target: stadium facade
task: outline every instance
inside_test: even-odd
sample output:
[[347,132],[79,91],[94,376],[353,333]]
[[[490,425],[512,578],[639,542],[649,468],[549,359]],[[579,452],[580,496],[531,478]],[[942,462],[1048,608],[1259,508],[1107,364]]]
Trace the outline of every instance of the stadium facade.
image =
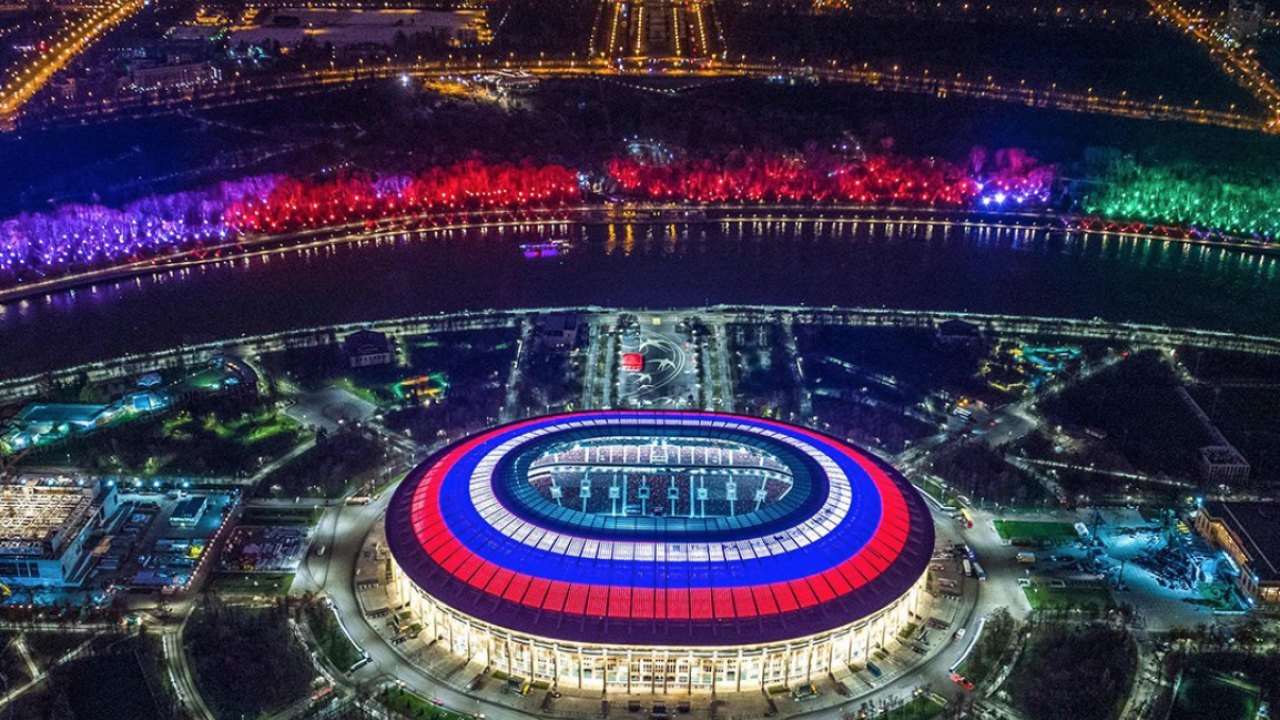
[[615,689],[630,692],[743,691],[813,680],[867,659],[917,615],[934,542],[933,522],[920,495],[895,471],[852,446],[810,430],[762,419],[709,413],[603,411],[543,417],[495,428],[446,447],[411,472],[389,504],[385,528],[401,593],[432,637],[453,653],[515,676],[551,683],[562,689]]

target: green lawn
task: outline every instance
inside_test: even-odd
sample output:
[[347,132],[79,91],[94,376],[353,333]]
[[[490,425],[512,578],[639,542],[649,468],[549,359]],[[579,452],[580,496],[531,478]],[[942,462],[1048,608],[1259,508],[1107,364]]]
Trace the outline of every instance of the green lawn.
[[1181,380],[1159,351],[1149,350],[1135,353],[1119,363],[1081,382],[1072,384],[1061,393],[1040,403],[1040,408],[1049,424],[1073,428],[1095,428],[1108,434],[1106,439],[1089,445],[1119,453],[1133,469],[1154,474],[1163,472],[1175,477],[1184,477],[1197,460],[1195,449],[1212,441],[1176,390]]
[[381,442],[364,434],[348,430],[339,431],[317,439],[316,444],[275,469],[263,479],[257,490],[260,495],[284,498],[300,496],[338,498],[350,488],[376,478],[386,452]]
[[408,718],[438,720],[466,720],[467,715],[438,706],[426,699],[400,688],[391,688],[379,696],[379,701],[391,711]]
[[941,715],[945,708],[926,696],[915,699],[903,706],[895,709],[882,716],[886,720],[925,720]]
[[239,524],[265,526],[276,525],[299,526],[316,525],[323,513],[323,507],[304,506],[300,507],[252,507],[245,510]]
[[358,383],[352,378],[348,376],[344,376],[334,381],[334,385],[371,404],[380,407],[383,403],[372,389]]
[[306,608],[306,617],[312,633],[321,651],[329,662],[342,672],[348,671],[364,658],[364,654],[351,640],[340,624],[334,610],[321,603],[314,603]]
[[1192,668],[1183,674],[1178,687],[1178,692],[1168,720],[1189,720],[1205,718],[1216,720],[1253,720],[1259,707],[1260,693],[1258,688],[1202,668]]
[[[293,419],[256,406],[239,414],[210,412],[194,414],[187,409],[168,416],[158,414],[140,417],[131,422],[114,424],[101,432],[74,436],[58,446],[58,455],[72,457],[89,469],[108,474],[113,474],[227,476],[252,473],[268,462],[287,453],[307,438],[307,434]],[[29,456],[31,462],[48,462],[49,453],[38,451]]]
[[[208,414],[201,420],[191,420],[188,416],[188,422],[200,422],[204,430],[223,439],[235,440],[246,447],[282,433],[297,431],[300,427],[298,423],[283,413],[262,412],[254,415],[246,414],[236,419],[226,422],[221,421],[213,414]],[[166,423],[166,430],[180,430],[183,424],[179,419]]]
[[1078,536],[1073,525],[1069,523],[1057,522],[1011,520],[996,520],[993,524],[1000,537],[1007,540],[1028,540],[1058,542],[1075,540]]
[[[148,686],[148,679],[134,653],[117,651],[79,658],[54,670],[52,674],[57,687],[64,687],[68,702],[75,718],[86,720],[117,720],[124,717],[133,720],[160,720],[161,716]],[[55,710],[54,717],[67,717]]]
[[212,578],[211,587],[224,595],[262,595],[274,597],[281,597],[286,596],[294,578],[294,574],[238,573],[218,573]]
[[1084,609],[1093,606],[1108,608],[1114,605],[1110,592],[1104,588],[1096,587],[1072,587],[1056,588],[1043,583],[1034,582],[1028,587],[1024,587],[1023,591],[1033,609],[1064,609],[1077,608]]
[[302,427],[286,415],[265,410],[257,413],[246,413],[234,419],[225,421],[210,413],[200,416],[193,416],[188,412],[182,412],[163,421],[163,430],[166,437],[186,437],[204,435],[234,443],[244,448],[248,448],[280,435],[289,435],[291,440],[296,440]]
[[921,483],[920,488],[929,495],[945,505],[950,501],[943,486],[933,481],[926,480]]

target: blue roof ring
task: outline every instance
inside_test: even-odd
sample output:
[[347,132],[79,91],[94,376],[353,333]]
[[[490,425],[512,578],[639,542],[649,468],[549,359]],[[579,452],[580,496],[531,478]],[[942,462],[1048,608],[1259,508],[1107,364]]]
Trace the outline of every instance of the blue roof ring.
[[[921,497],[898,472],[857,448],[811,430],[769,420],[714,413],[606,411],[548,416],[501,426],[449,445],[413,470],[397,490],[388,510],[386,538],[404,573],[427,594],[462,613],[505,628],[552,639],[601,643],[715,646],[791,639],[841,627],[893,604],[923,576],[935,541],[932,521]],[[700,448],[729,447],[769,468],[712,468],[711,473],[777,477],[786,487],[746,512],[708,515],[695,509],[692,495],[727,497],[723,479],[703,493],[687,481],[705,471],[710,461],[673,463],[661,452],[631,461],[626,447]],[[652,484],[655,470],[684,499],[677,514],[664,512],[668,497],[660,491],[642,513],[634,507],[634,488],[604,511],[581,509],[578,495],[550,496],[530,480],[545,482],[548,468],[604,473],[615,489],[630,476]],[[600,448],[594,463],[582,448]]]

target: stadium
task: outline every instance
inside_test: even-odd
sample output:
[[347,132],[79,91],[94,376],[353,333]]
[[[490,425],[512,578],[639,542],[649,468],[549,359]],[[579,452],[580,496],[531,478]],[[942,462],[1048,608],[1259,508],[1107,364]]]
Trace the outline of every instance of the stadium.
[[898,473],[852,446],[807,429],[763,419],[710,413],[603,411],[543,417],[502,426],[453,443],[413,470],[389,503],[385,529],[399,591],[438,647],[497,671],[564,689],[666,692],[750,691],[820,678],[866,660],[916,616],[934,543],[933,524],[922,498]]

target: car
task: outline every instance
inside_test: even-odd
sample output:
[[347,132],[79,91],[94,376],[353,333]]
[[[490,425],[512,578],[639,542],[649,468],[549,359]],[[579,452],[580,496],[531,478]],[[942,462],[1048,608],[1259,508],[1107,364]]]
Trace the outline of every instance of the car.
[[951,681],[959,685],[967,691],[972,691],[974,687],[973,683],[969,681],[961,675],[952,672],[950,676]]
[[955,633],[952,640],[957,641],[961,640],[965,636],[966,630],[965,628],[959,628]]
[[430,699],[432,703],[438,706],[444,706],[444,700],[438,697],[434,697]]

